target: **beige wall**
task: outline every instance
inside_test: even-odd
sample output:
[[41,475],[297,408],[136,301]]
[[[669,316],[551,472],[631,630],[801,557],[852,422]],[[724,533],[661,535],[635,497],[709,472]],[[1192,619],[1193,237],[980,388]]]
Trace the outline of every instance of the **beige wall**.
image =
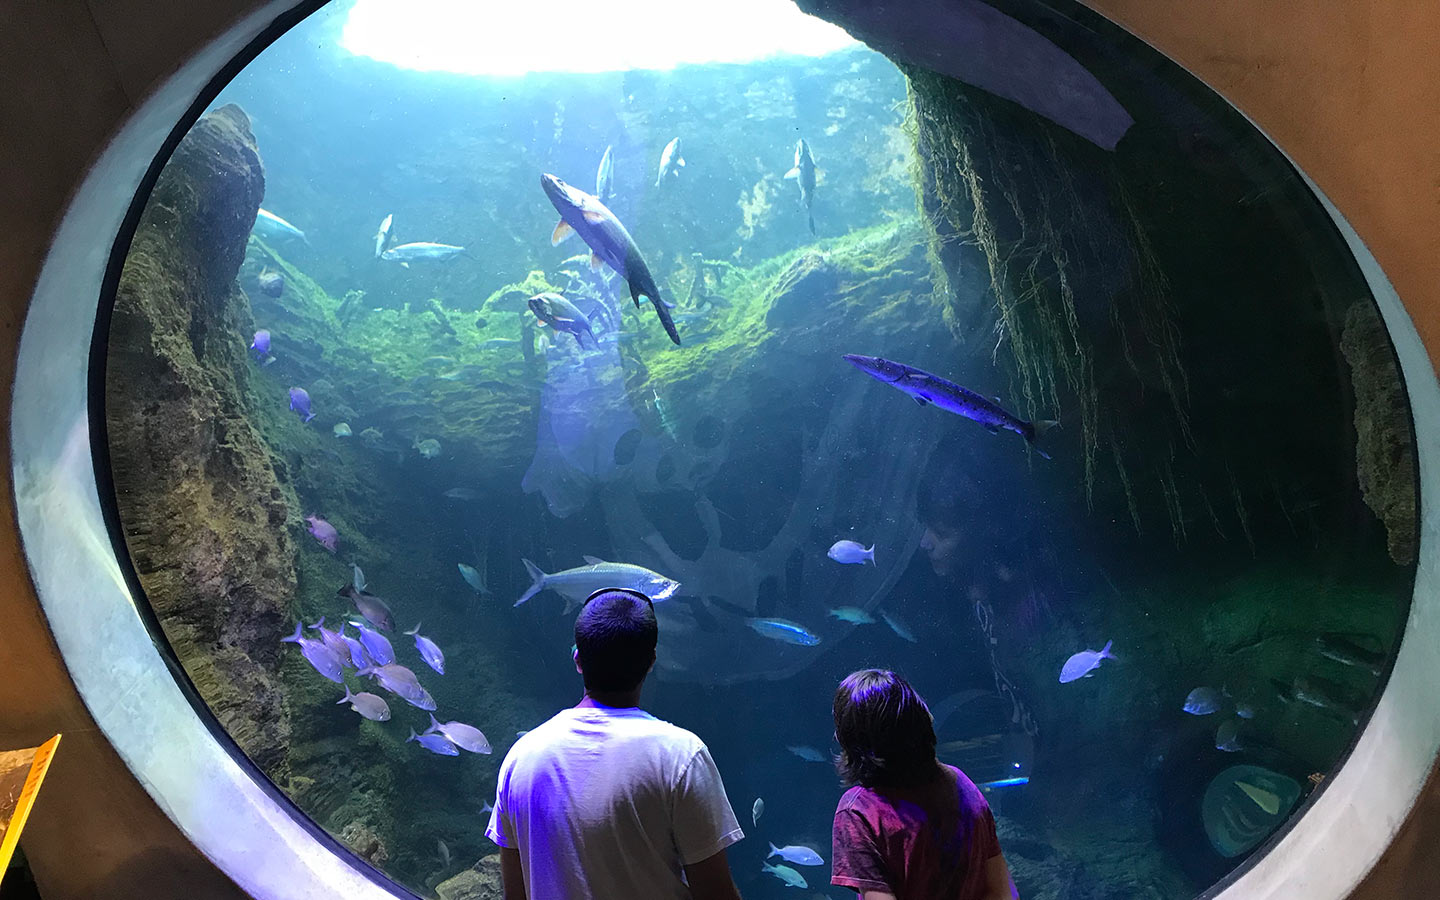
[[[1440,4],[1427,0],[1089,0],[1094,7],[1119,21],[1202,77],[1262,125],[1326,191],[1365,239],[1405,300],[1433,357],[1440,348]],[[9,389],[24,310],[52,231],[72,190],[113,129],[178,59],[260,0],[0,0],[0,222],[0,388]],[[37,743],[58,729],[68,734],[24,840],[48,900],[75,898],[223,898],[238,893],[188,847],[99,736],[69,683],[33,598],[13,524],[0,533],[0,748]],[[1440,789],[1432,784],[1423,809],[1356,899],[1440,896],[1440,806]],[[4,523],[14,523],[6,459],[0,505]]]

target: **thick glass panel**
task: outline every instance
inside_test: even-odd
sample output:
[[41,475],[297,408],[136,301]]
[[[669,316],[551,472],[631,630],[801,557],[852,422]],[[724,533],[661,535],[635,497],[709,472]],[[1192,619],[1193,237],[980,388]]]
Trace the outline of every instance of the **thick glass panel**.
[[[748,835],[729,855],[745,897],[788,896],[792,889],[761,867],[771,842],[828,850],[836,800],[830,698],[843,675],[872,665],[902,672],[931,704],[941,757],[985,790],[1021,897],[1186,898],[1205,892],[1264,847],[1343,760],[1379,691],[1400,636],[1415,572],[1416,486],[1409,411],[1386,333],[1350,253],[1301,179],[1270,144],[1220,99],[1131,39],[1062,0],[953,3],[868,19],[868,5],[813,4],[814,19],[782,0],[678,13],[674,4],[425,4],[356,3],[331,5],[279,40],[230,84],[165,166],[130,248],[105,342],[104,409],[123,538],[170,648],[219,723],[301,810],[392,879],[423,895],[497,896],[494,847],[484,836],[499,762],[520,735],[581,697],[571,651],[576,600],[612,583],[655,593],[662,637],[643,706],[708,743]],[[644,261],[592,233],[550,243],[564,200],[545,174],[601,196]],[[429,709],[484,731],[461,749],[431,733]],[[812,892],[830,888],[825,865],[798,868]],[[357,671],[390,655],[411,674]]]

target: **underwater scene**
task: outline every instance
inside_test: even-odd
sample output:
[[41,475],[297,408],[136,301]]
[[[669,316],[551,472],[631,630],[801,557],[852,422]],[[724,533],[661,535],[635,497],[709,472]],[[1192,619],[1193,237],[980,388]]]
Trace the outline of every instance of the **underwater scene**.
[[[1402,633],[1415,573],[1417,481],[1406,393],[1374,300],[1346,245],[1304,180],[1237,112],[1166,60],[1077,5],[1029,0],[957,4],[932,28],[906,28],[846,2],[746,0],[784,27],[615,7],[590,42],[557,25],[514,54],[530,71],[448,72],[422,52],[405,65],[354,48],[402,4],[357,0],[328,5],[279,38],[230,82],[178,144],[145,202],[99,341],[108,461],[124,542],[163,645],[238,752],[360,861],[422,898],[500,898],[497,849],[485,837],[499,763],[516,738],[582,696],[570,651],[577,603],[601,586],[637,587],[655,599],[661,639],[642,705],[707,742],[747,836],[728,855],[744,897],[829,897],[830,826],[839,794],[829,705],[838,680],[859,667],[895,668],[929,701],[942,758],[985,790],[1020,897],[1042,900],[1177,900],[1205,894],[1278,837],[1345,757],[1377,698]],[[640,51],[760,30],[776,49],[746,58],[652,60]],[[587,56],[614,28],[647,44],[605,66]]]

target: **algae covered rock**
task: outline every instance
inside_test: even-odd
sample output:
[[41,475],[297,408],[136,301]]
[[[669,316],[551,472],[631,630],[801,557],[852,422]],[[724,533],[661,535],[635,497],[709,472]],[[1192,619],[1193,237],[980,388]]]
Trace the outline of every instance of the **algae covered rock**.
[[435,889],[437,895],[443,900],[501,900],[503,893],[498,854],[481,858],[472,869],[468,869],[437,885]]
[[1416,470],[1413,452],[1413,436],[1403,385],[1384,326],[1372,302],[1359,299],[1348,310],[1339,346],[1350,368],[1355,400],[1354,423],[1357,435],[1356,458],[1360,485],[1366,504],[1386,524],[1390,557],[1399,565],[1413,564],[1417,550]]
[[139,225],[119,283],[111,325],[105,401],[111,459],[126,542],[149,599],[181,664],[226,729],[258,764],[272,771],[284,760],[290,727],[275,677],[288,600],[294,593],[293,547],[285,529],[287,505],[264,442],[253,425],[247,399],[249,306],[235,279],[265,186],[259,157],[246,115],[233,104],[206,115],[189,133],[162,174]]

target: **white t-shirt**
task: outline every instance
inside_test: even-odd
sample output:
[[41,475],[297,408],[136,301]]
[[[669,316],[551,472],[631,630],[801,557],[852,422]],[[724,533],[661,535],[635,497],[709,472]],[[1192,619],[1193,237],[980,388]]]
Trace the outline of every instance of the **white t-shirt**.
[[692,897],[681,868],[709,858],[743,837],[718,771],[704,743],[691,732],[662,721],[637,708],[568,708],[516,741],[502,763],[488,836],[499,846],[520,852],[528,898],[535,900],[686,900]]

